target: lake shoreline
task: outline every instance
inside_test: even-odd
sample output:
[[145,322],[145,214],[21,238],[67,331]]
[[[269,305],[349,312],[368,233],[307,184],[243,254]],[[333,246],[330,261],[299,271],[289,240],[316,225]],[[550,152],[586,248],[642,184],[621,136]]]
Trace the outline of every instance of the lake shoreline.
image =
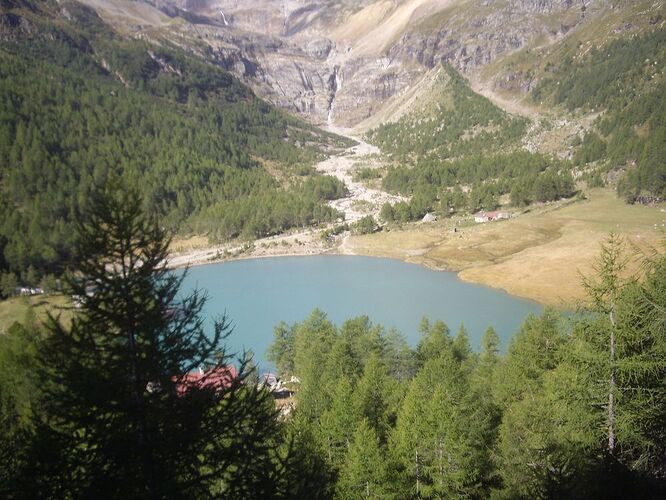
[[406,263],[398,259],[326,254],[299,258],[295,256],[251,259],[247,258],[224,262],[217,266],[197,266],[190,269],[183,282],[183,290],[203,290],[208,298],[204,315],[211,321],[224,313],[233,321],[235,334],[230,349],[235,353],[249,348],[261,358],[272,341],[274,328],[283,321],[288,325],[304,322],[315,310],[321,311],[334,324],[341,327],[347,320],[364,317],[388,331],[395,327],[413,347],[420,340],[419,327],[424,316],[431,321],[443,321],[455,333],[463,324],[470,334],[470,343],[477,349],[484,331],[490,326],[495,327],[505,347],[528,314],[539,314],[544,309],[540,304],[512,296],[502,291],[460,280],[455,272],[438,273],[419,265]]
[[[167,266],[172,269],[181,269],[211,265],[230,262],[259,259],[311,257],[322,256],[338,256],[363,257],[392,260],[420,266],[432,271],[454,273],[460,281],[504,292],[517,299],[526,300],[543,307],[549,306],[564,310],[565,306],[544,302],[532,296],[516,294],[500,286],[494,286],[485,282],[467,279],[463,275],[464,269],[457,269],[436,263],[430,259],[424,259],[417,255],[394,256],[382,254],[381,252],[359,253],[345,245],[348,235],[336,242],[335,246],[305,244],[289,250],[278,251],[274,248],[260,247],[267,239],[256,240],[246,252],[235,254],[225,245],[205,247],[189,251],[170,254]],[[286,235],[279,235],[271,238],[279,240]],[[295,236],[305,237],[305,233],[299,233]],[[256,247],[260,248],[259,252],[255,252]]]

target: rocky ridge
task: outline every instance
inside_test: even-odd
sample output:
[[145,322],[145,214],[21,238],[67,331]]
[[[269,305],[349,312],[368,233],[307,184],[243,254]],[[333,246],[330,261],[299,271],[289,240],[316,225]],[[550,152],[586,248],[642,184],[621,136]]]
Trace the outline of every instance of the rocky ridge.
[[538,82],[538,78],[530,69],[514,70],[504,68],[489,76],[479,77],[483,69],[516,55],[565,42],[574,33],[587,30],[593,23],[614,10],[626,9],[645,1],[610,2],[595,0],[367,0],[146,0],[135,2],[123,0],[82,0],[123,32],[158,42],[165,40],[187,47],[239,76],[264,98],[319,125],[353,127],[377,114],[395,96],[405,95],[435,67],[446,62],[475,82],[482,80],[483,87],[525,96]]
[[[302,115],[317,125],[354,126],[377,113],[388,99],[406,92],[438,64],[447,63],[469,77],[476,75],[485,67],[512,54],[563,40],[617,5],[601,0],[505,0],[216,0],[143,0],[143,7],[152,9],[171,21],[155,23],[147,15],[145,24],[125,21],[111,8],[126,0],[81,0],[98,10],[100,15],[138,36],[159,41],[164,39],[185,46],[238,75],[259,94],[280,107]],[[492,80],[491,86],[510,92],[527,94],[538,81],[531,72],[505,72]]]

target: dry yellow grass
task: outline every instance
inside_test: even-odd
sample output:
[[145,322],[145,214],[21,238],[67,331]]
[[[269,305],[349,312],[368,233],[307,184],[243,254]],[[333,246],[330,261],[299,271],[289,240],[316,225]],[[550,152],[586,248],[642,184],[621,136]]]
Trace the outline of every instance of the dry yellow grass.
[[587,200],[556,207],[545,207],[507,221],[467,226],[456,233],[451,233],[451,221],[429,226],[421,225],[404,230],[363,237],[351,238],[346,242],[346,249],[357,254],[378,255],[404,259],[437,268],[459,271],[461,279],[504,289],[514,295],[530,298],[549,305],[567,307],[584,296],[579,273],[590,273],[592,264],[599,253],[600,245],[612,230],[621,235],[629,242],[644,250],[658,247],[663,234],[666,215],[659,207],[627,206],[610,191],[598,189],[590,192]]
[[204,248],[208,248],[210,244],[207,236],[201,236],[198,235],[185,238],[177,238],[173,240],[170,246],[170,252],[175,253],[181,253]]

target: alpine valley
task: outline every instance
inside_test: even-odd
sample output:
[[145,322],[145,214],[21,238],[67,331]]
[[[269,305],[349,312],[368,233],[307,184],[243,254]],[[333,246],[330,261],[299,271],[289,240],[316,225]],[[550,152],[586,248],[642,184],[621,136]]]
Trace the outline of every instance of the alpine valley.
[[[640,204],[658,201],[665,195],[664,59],[666,55],[664,7],[662,1],[484,0],[335,1],[277,0],[115,0],[51,1],[3,0],[0,20],[2,204],[0,240],[6,288],[59,275],[71,254],[71,229],[91,189],[111,176],[126,178],[145,194],[146,206],[177,233],[172,261],[175,266],[233,257],[332,252],[389,256],[461,272],[461,277],[557,306],[582,296],[576,272],[588,269],[600,241],[613,228],[643,248],[658,242],[662,213]],[[474,224],[470,214],[501,209],[503,224]],[[427,215],[436,223],[413,225]]]
[[0,499],[208,499],[513,499],[666,498],[666,10],[663,0],[0,0]]

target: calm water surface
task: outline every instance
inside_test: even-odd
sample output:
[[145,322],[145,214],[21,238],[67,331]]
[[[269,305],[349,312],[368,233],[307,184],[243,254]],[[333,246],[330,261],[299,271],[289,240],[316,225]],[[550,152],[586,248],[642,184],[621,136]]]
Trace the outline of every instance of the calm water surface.
[[510,338],[527,314],[540,312],[543,308],[536,303],[515,298],[501,291],[460,281],[454,273],[433,271],[421,266],[388,259],[348,256],[314,256],[255,259],[200,266],[189,269],[182,291],[187,292],[196,287],[207,292],[209,299],[204,311],[209,322],[226,311],[234,326],[234,331],[226,343],[233,352],[252,348],[260,368],[272,368],[265,360],[266,350],[272,340],[274,326],[283,320],[290,324],[304,320],[316,308],[322,309],[334,323],[340,325],[347,319],[362,315],[387,328],[396,327],[413,346],[419,341],[418,325],[422,317],[446,322],[454,335],[462,322],[469,332],[473,348],[478,348],[481,336],[490,324],[496,329],[505,348]]

